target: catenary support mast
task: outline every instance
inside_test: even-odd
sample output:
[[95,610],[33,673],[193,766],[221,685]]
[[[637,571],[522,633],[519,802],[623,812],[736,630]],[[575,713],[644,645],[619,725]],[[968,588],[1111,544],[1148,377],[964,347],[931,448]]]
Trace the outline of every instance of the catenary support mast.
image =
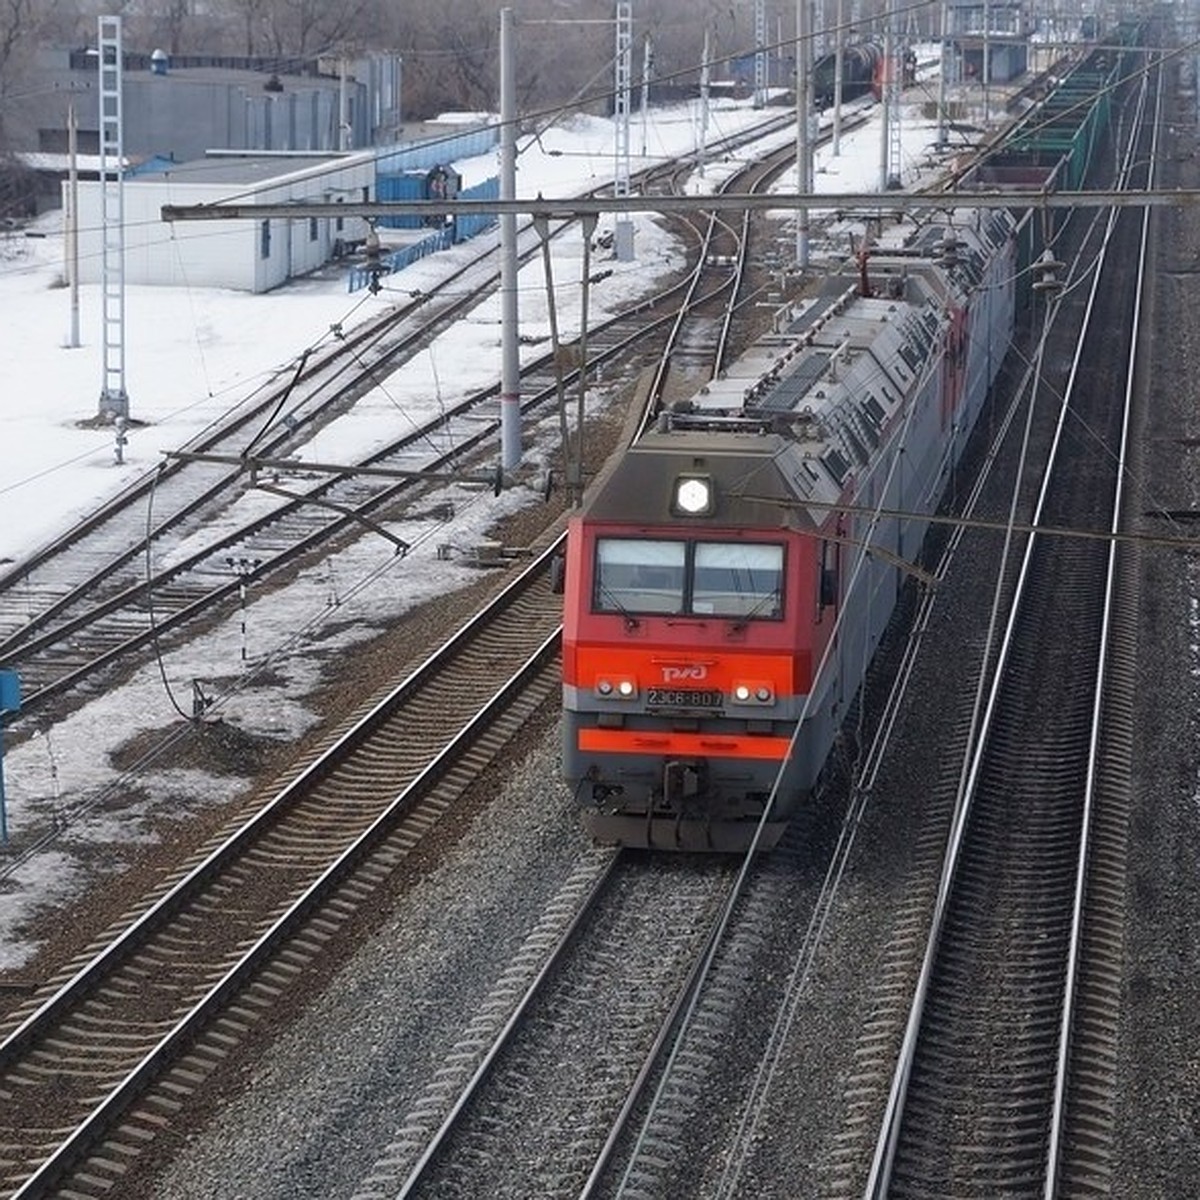
[[754,18],[755,26],[755,50],[754,70],[755,78],[753,104],[755,109],[762,109],[767,103],[768,73],[768,53],[766,47],[767,31],[765,0],[755,0]]
[[98,19],[99,83],[99,128],[102,262],[101,267],[103,374],[99,406],[100,415],[112,420],[129,418],[129,403],[125,383],[124,206],[123,201],[122,62],[121,17],[101,15]]
[[[796,53],[795,68],[796,90],[796,129],[797,193],[805,195],[811,192],[811,141],[809,131],[811,115],[811,89],[809,64],[811,52],[810,19],[810,0],[796,0]],[[796,211],[796,267],[804,271],[809,265],[809,211],[807,207],[799,207]]]
[[[631,188],[630,145],[630,116],[632,93],[632,7],[630,0],[620,0],[616,6],[615,79],[614,100],[615,154],[614,197],[629,197]],[[621,262],[633,261],[634,256],[633,221],[627,216],[618,216],[615,223],[614,240],[614,257]]]
[[[520,422],[520,366],[519,362],[518,269],[516,213],[500,214],[501,276],[501,464],[504,471],[513,470],[519,465],[522,452]],[[515,200],[516,158],[516,117],[514,13],[512,8],[503,8],[500,14],[500,90],[501,112],[500,173],[500,199]]]

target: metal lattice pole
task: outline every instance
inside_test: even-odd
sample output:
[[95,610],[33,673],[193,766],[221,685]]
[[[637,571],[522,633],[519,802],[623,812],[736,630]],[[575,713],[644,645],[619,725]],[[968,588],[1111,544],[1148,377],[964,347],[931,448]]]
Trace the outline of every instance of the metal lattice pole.
[[765,0],[755,0],[754,18],[755,24],[755,74],[753,106],[756,110],[764,107],[767,99],[768,73],[768,60],[766,47],[767,37]]
[[103,376],[99,407],[100,415],[111,419],[128,419],[129,406],[125,383],[124,207],[123,202],[122,43],[120,16],[102,16],[98,18],[99,83],[99,129],[102,256],[101,261]]
[[[620,0],[616,7],[615,84],[614,94],[615,156],[614,195],[619,198],[629,196],[631,185],[630,150],[630,120],[632,81],[632,3],[628,0]],[[633,257],[633,223],[627,216],[616,221],[614,245],[615,255],[618,261],[630,261]]]
[[903,66],[902,61],[903,56],[896,0],[889,0],[885,42],[885,78],[884,89],[885,141],[883,159],[883,176],[882,185],[884,190],[901,188],[902,152],[901,106]]
[[[518,276],[518,256],[516,214],[506,213],[500,215],[502,345],[501,350],[501,464],[504,471],[514,470],[520,463],[522,455],[520,392]],[[516,56],[513,9],[504,7],[500,14],[500,88],[501,100],[500,199],[516,199]]]

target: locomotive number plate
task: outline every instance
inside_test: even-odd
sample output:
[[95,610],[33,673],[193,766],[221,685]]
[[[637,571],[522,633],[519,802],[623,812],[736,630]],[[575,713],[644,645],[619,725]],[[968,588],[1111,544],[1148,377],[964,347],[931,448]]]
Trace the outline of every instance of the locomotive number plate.
[[647,704],[653,706],[684,708],[719,708],[722,701],[722,692],[715,690],[649,688],[647,695]]

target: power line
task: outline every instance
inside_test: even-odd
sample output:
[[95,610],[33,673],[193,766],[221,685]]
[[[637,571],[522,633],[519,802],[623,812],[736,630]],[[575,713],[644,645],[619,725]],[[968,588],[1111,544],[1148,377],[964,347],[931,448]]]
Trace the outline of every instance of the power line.
[[268,204],[215,203],[200,205],[164,205],[160,211],[164,222],[187,221],[313,217],[376,218],[389,215],[417,215],[528,214],[554,220],[569,220],[592,214],[601,215],[644,212],[683,215],[729,211],[766,211],[805,208],[866,211],[887,214],[921,210],[1024,208],[1034,209],[1188,207],[1200,204],[1200,188],[1175,189],[1058,191],[1054,192],[1009,190],[911,193],[779,193],[769,194],[727,193],[692,196],[633,195],[625,196],[547,198],[543,196],[505,200],[412,201]]
[[[1129,544],[1187,550],[1200,550],[1200,537],[1175,537],[1133,532],[1119,532],[1019,523],[991,519],[936,515],[901,509],[870,507],[839,502],[810,500],[787,500],[735,490],[731,494],[738,499],[788,509],[810,509],[872,517],[897,518],[953,527],[1003,533],[1011,532]],[[1200,519],[1200,511],[1183,513],[1171,510],[1150,510],[1149,516],[1175,521],[1181,517]]]

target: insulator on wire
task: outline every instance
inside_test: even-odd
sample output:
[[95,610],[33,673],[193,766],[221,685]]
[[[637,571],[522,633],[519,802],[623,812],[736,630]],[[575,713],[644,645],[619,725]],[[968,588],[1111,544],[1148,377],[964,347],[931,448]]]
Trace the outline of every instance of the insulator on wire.
[[379,279],[383,271],[381,257],[381,245],[379,236],[375,227],[371,225],[368,230],[365,241],[366,268],[370,279],[369,286],[371,293],[377,293],[380,289]]
[[1063,284],[1058,276],[1058,272],[1065,268],[1065,264],[1055,259],[1052,251],[1047,247],[1034,265],[1035,278],[1032,284],[1033,291],[1053,293],[1061,290]]

